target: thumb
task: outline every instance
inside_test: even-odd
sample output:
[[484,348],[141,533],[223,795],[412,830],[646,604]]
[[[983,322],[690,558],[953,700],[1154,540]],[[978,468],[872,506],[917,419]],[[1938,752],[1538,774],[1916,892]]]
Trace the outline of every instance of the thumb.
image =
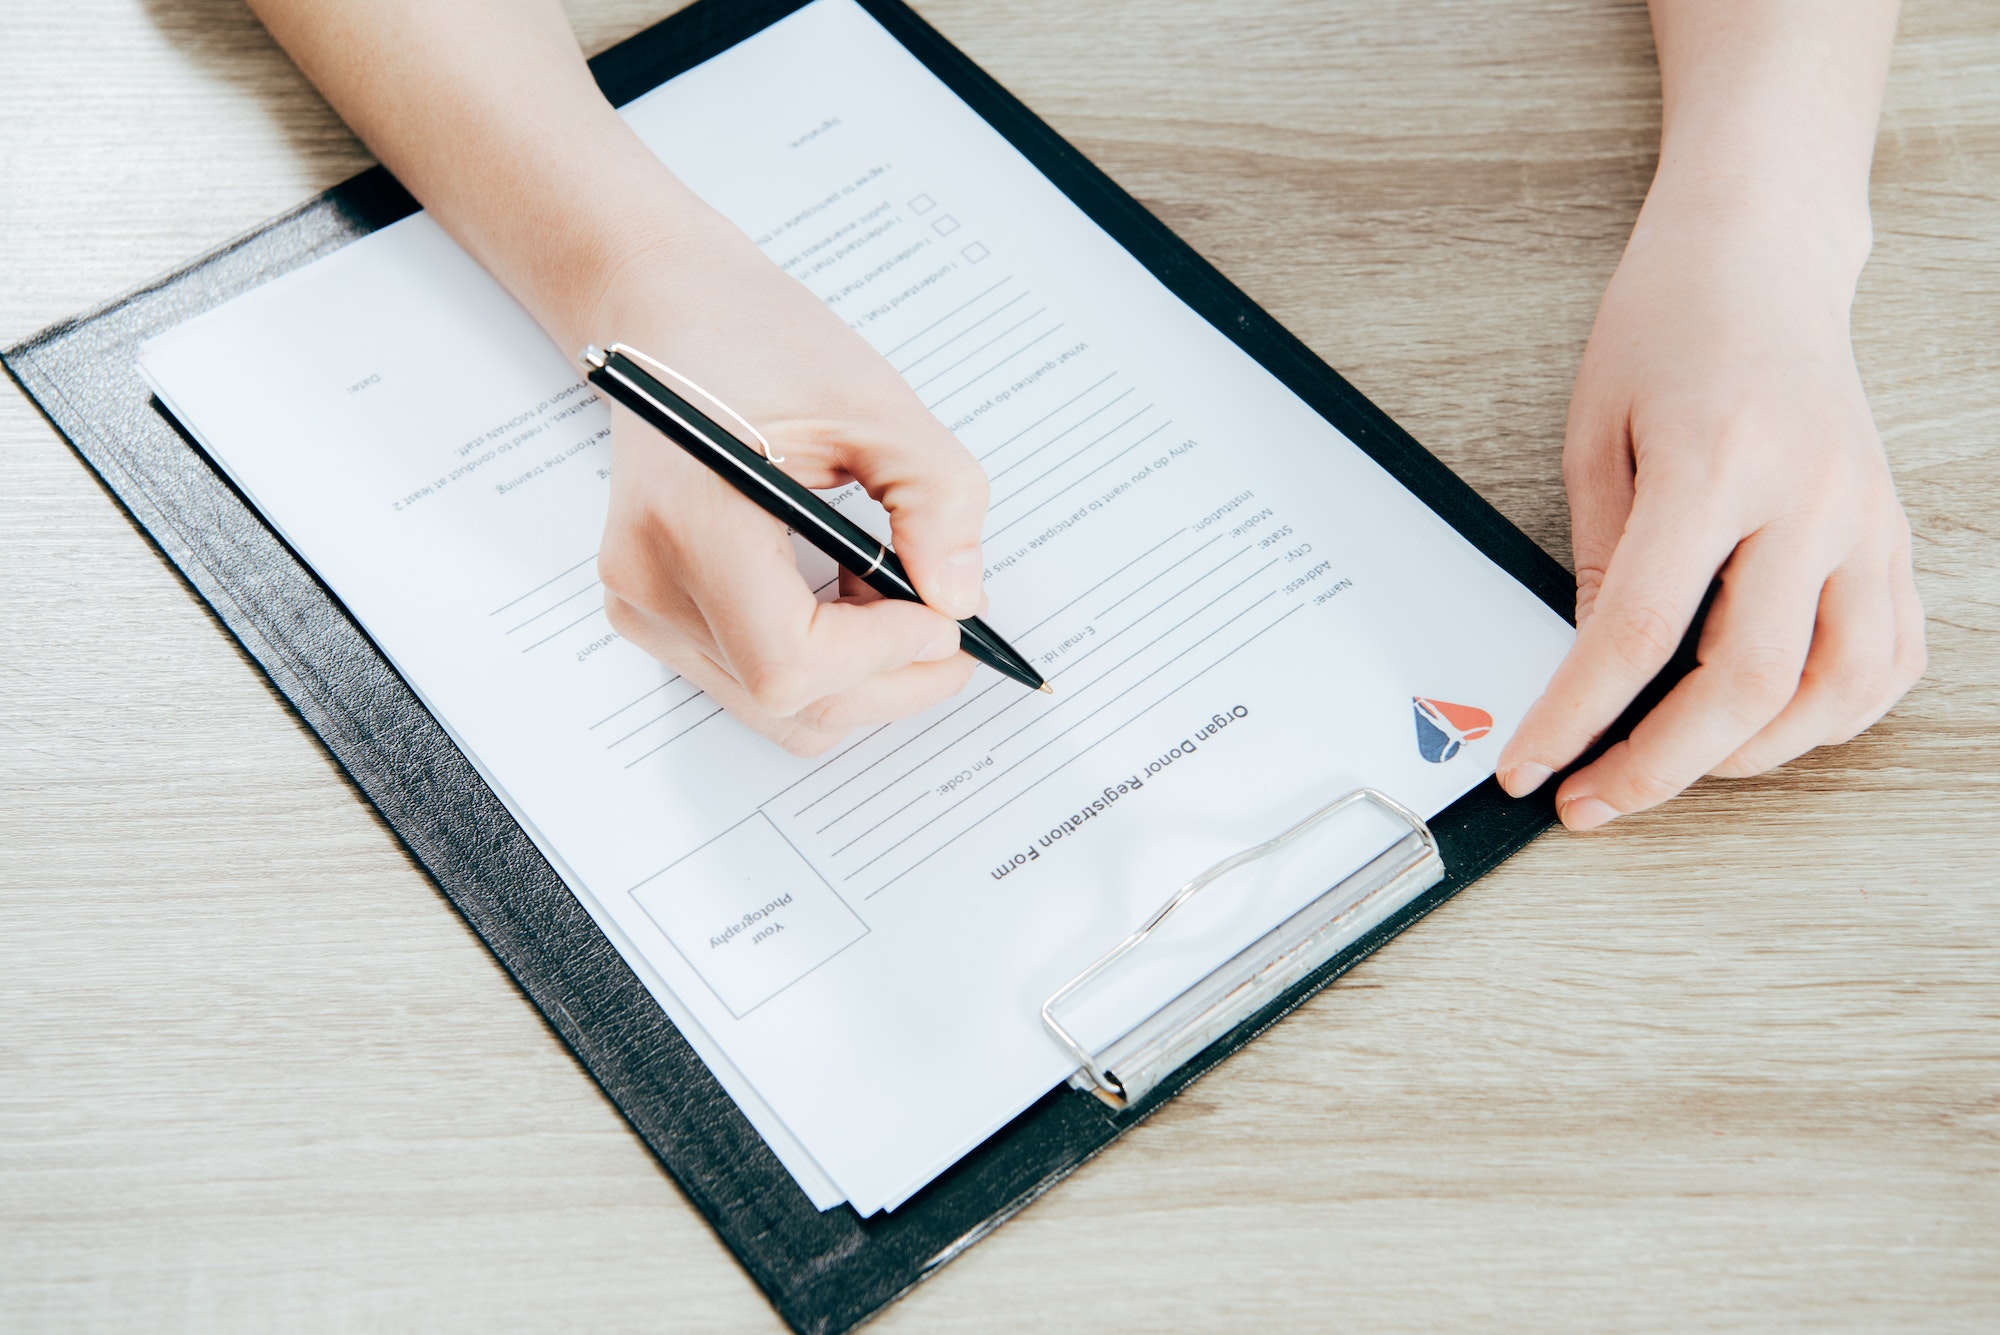
[[928,416],[881,432],[847,438],[843,466],[890,514],[893,546],[916,588],[930,607],[957,620],[976,615],[984,601],[980,539],[989,496],[988,480],[978,462],[948,430]]

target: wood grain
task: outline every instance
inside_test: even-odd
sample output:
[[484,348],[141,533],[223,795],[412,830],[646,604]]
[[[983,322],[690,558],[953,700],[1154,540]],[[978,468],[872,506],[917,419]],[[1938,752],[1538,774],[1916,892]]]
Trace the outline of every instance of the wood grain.
[[[1858,353],[1913,521],[1933,654],[1928,680],[1866,737],[1758,780],[1714,784],[1596,836],[1544,839],[1270,1034],[884,1317],[883,1331],[1303,1328],[1991,1330],[2000,1325],[2000,764],[2000,549],[1991,515],[2000,496],[2000,26],[1990,3],[1912,0],[1906,7],[1875,172],[1877,243],[1855,316]],[[12,1330],[357,1328],[773,1331],[776,1319],[637,1141],[271,689],[24,399],[0,392],[0,1323]],[[1572,368],[1652,168],[1657,82],[1641,3],[1278,0],[1252,8],[1165,0],[924,0],[922,11],[1554,552],[1568,546],[1556,458]],[[356,171],[367,157],[233,0],[20,2],[0,44],[0,339],[10,341],[122,291]],[[593,49],[658,17],[670,0],[605,0],[572,7]]]

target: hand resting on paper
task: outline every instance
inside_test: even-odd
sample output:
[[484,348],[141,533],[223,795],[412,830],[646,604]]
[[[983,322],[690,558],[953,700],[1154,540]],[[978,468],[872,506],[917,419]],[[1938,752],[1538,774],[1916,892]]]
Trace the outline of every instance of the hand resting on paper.
[[1816,1],[1654,0],[1666,124],[1658,173],[1625,255],[1604,297],[1575,385],[1564,446],[1578,587],[1578,641],[1498,761],[1506,790],[1525,795],[1583,754],[1670,659],[1713,581],[1721,585],[1700,635],[1697,666],[1629,734],[1562,783],[1556,802],[1567,826],[1584,830],[1665,801],[1705,774],[1748,777],[1867,729],[1920,677],[1925,663],[1923,615],[1912,573],[1910,534],[1849,346],[1849,310],[1870,239],[1866,184],[1896,5],[1869,0],[1822,6]]

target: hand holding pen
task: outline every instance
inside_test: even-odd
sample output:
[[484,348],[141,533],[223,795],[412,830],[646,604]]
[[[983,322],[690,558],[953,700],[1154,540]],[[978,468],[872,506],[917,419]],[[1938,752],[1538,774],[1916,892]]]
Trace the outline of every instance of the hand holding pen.
[[628,340],[715,394],[766,436],[790,478],[815,491],[856,480],[889,511],[893,547],[924,603],[882,597],[860,579],[843,574],[838,602],[818,602],[799,569],[786,526],[628,410],[614,409],[612,492],[599,565],[613,629],[708,693],[743,722],[799,755],[821,752],[856,730],[920,712],[963,689],[977,665],[962,649],[958,618],[977,616],[983,602],[979,540],[988,495],[985,473],[880,355],[804,287],[780,271],[733,228],[701,243],[713,260],[698,275],[682,270],[658,285],[640,271],[600,306],[588,329]]
[[[580,355],[591,384],[664,435],[745,497],[833,561],[841,571],[886,598],[916,603],[924,602],[900,558],[885,543],[840,513],[833,505],[790,477],[768,439],[752,424],[684,376],[638,350],[616,342],[607,348],[587,347]],[[1041,674],[980,618],[959,618],[959,647],[974,659],[1029,688],[1052,694]]]

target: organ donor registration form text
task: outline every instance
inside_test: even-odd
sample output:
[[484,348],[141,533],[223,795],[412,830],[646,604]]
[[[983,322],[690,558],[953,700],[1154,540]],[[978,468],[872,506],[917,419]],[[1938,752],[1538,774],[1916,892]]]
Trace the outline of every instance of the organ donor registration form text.
[[[609,410],[521,309],[423,214],[396,223],[158,338],[140,359],[160,397],[352,611],[492,785],[818,1206],[891,1209],[1070,1074],[1071,1064],[1039,1026],[1038,1005],[1197,871],[1355,786],[1374,785],[1430,816],[1476,785],[1569,644],[1570,628],[1145,270],[856,5],[820,0],[626,107],[626,118],[675,171],[880,350],[989,472],[989,620],[1052,681],[1052,698],[982,671],[960,696],[917,718],[862,733],[823,757],[800,761],[755,736],[608,627],[594,565],[609,479]],[[1298,907],[1268,903],[1216,918],[1176,967],[1191,982]],[[1388,845],[1398,831],[1361,819],[1328,885]],[[1117,1004],[1132,1022],[1167,1000],[1157,971]],[[886,536],[880,508],[850,491],[844,509]],[[803,553],[807,578],[830,585],[831,564]]]

